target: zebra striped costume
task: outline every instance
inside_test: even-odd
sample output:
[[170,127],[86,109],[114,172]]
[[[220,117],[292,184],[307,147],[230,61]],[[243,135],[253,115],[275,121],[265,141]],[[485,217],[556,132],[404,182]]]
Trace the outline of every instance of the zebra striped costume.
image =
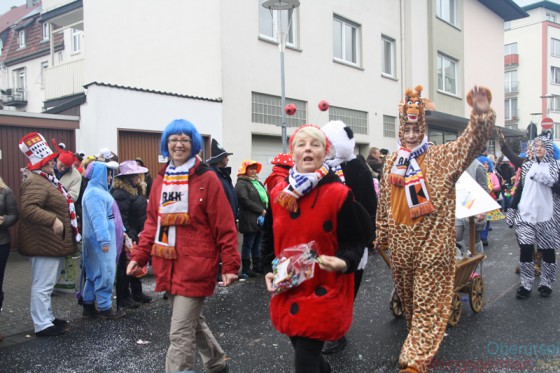
[[[531,160],[524,163],[521,170],[520,194],[508,212],[508,225],[515,226],[518,242],[521,250],[520,257],[520,274],[521,286],[529,292],[532,288],[534,280],[533,251],[535,243],[543,256],[543,260],[539,290],[544,286],[550,290],[555,279],[557,266],[555,258],[555,249],[560,246],[560,162],[554,159],[552,140],[548,134],[535,138],[532,151],[533,156]],[[535,157],[535,146],[536,142],[541,142],[547,152],[540,162]]]

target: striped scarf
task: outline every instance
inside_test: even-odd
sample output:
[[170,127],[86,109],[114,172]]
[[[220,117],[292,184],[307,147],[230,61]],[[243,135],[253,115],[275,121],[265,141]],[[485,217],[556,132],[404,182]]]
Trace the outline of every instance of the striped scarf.
[[152,255],[166,259],[176,259],[177,255],[175,247],[176,237],[176,225],[189,225],[188,204],[188,194],[189,172],[196,162],[196,158],[193,157],[181,166],[176,167],[170,162],[167,167],[164,174],[162,185],[158,217],[156,236],[152,249]]
[[298,205],[297,200],[312,191],[317,186],[319,182],[329,171],[329,165],[323,164],[319,169],[311,173],[299,173],[294,166],[290,171],[288,180],[289,184],[283,191],[279,192],[275,200],[278,204],[292,212],[296,212],[298,209]]
[[40,170],[34,170],[33,172],[43,177],[49,181],[59,192],[63,194],[65,198],[68,205],[69,215],[71,223],[74,233],[75,241],[80,242],[82,238],[79,232],[76,212],[74,202],[71,197],[67,192],[59,181],[54,175],[50,175]]
[[424,136],[422,143],[414,149],[410,150],[402,146],[400,141],[398,142],[399,148],[397,158],[392,168],[389,177],[389,183],[401,187],[405,187],[406,194],[410,212],[410,217],[413,219],[433,212],[434,208],[429,197],[425,179],[421,169],[415,159],[426,152],[428,148],[427,137]]

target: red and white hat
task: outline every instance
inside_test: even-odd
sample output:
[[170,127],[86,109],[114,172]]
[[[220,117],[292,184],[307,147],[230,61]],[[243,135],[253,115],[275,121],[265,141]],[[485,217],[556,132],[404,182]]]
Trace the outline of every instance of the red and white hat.
[[53,153],[49,147],[44,137],[39,132],[33,132],[24,136],[19,142],[19,149],[28,157],[29,161],[27,168],[30,170],[39,170],[51,160],[57,157],[58,153]]
[[294,165],[293,159],[291,154],[283,153],[278,153],[270,163],[274,165],[284,166],[292,168]]

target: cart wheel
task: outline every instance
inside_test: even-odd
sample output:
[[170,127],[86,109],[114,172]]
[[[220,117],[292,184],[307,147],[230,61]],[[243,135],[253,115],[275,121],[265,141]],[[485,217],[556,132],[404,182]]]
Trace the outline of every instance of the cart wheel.
[[390,309],[392,313],[395,318],[399,318],[403,316],[404,312],[401,300],[397,293],[395,289],[393,289],[393,290],[390,303]]
[[462,303],[461,296],[456,292],[454,292],[453,295],[452,301],[450,319],[449,317],[448,324],[451,326],[456,326],[458,323],[460,319],[462,311]]
[[473,278],[472,283],[470,290],[469,296],[470,306],[473,312],[479,313],[482,309],[484,305],[484,286],[482,278],[483,277],[477,276]]

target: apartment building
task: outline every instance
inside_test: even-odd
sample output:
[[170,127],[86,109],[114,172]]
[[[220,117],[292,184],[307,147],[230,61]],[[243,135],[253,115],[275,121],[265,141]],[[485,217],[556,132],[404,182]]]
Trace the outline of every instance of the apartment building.
[[528,13],[529,17],[505,23],[504,53],[505,113],[505,126],[525,130],[530,123],[536,123],[539,134],[542,129],[541,123],[544,118],[550,118],[553,122],[553,133],[555,142],[560,145],[560,4],[552,1],[540,1],[522,8]]
[[[214,137],[231,153],[230,164],[234,169],[245,159],[256,159],[264,164],[263,177],[271,170],[268,162],[282,149],[281,128],[281,65],[277,37],[279,26],[287,20],[262,7],[263,0],[236,2],[221,0],[199,2],[180,0],[140,2],[129,0],[43,0],[40,19],[52,25],[52,34],[63,34],[66,54],[75,36],[80,43],[79,57],[57,61],[55,48],[50,49],[52,64],[45,68],[45,107],[49,113],[70,113],[80,116],[80,128],[76,130],[76,147],[92,154],[102,147],[114,149],[123,158],[143,156],[152,170],[163,160],[157,154],[158,136],[168,122],[181,116],[195,123],[207,142]],[[465,92],[475,84],[487,85],[493,92],[493,105],[500,118],[504,117],[504,66],[501,51],[504,44],[503,22],[515,20],[528,15],[510,0],[406,0],[375,2],[369,0],[302,1],[293,11],[284,54],[285,101],[296,106],[296,114],[287,118],[287,135],[302,123],[323,124],[332,119],[342,119],[355,131],[357,151],[365,155],[371,145],[395,150],[398,131],[398,104],[406,88],[423,85],[425,95],[435,102],[437,110],[428,117],[429,140],[439,143],[454,140],[466,125],[470,109],[465,101]],[[328,111],[319,111],[318,104],[323,99],[331,105]]]

